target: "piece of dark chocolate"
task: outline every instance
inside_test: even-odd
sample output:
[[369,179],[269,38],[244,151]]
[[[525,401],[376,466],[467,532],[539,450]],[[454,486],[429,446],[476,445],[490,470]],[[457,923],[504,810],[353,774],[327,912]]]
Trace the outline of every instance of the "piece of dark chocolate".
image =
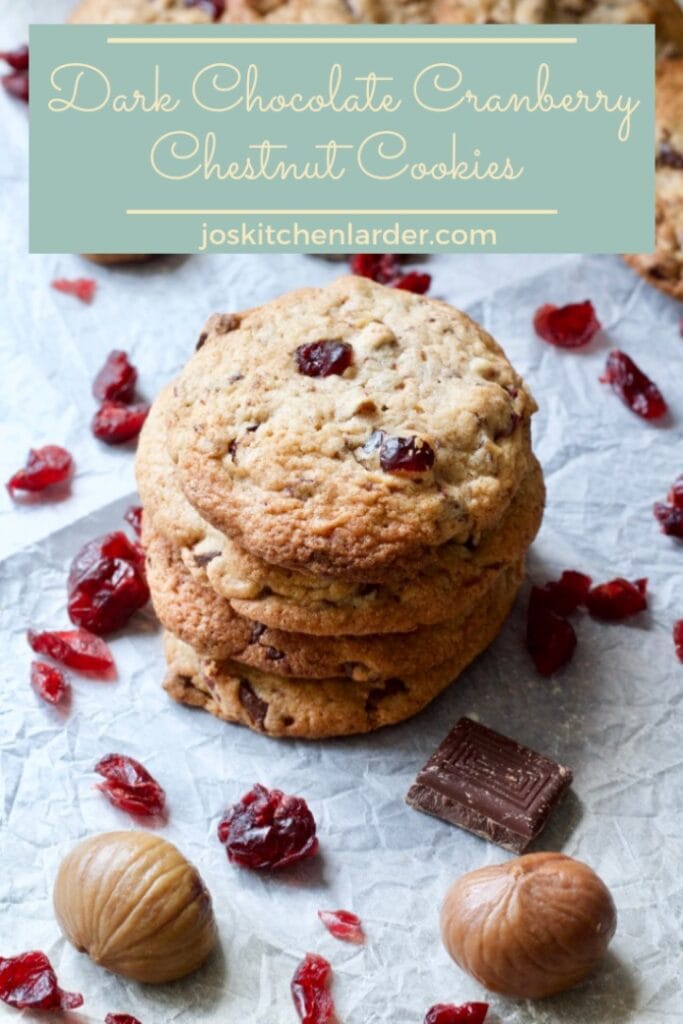
[[406,797],[407,803],[416,809],[463,828],[515,853],[522,853],[540,833],[572,782],[572,772],[550,759],[468,718],[462,718],[419,772]]

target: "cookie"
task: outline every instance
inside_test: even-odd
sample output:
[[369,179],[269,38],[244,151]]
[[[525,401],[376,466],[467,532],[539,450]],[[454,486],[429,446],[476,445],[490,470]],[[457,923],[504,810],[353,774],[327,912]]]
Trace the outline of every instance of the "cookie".
[[626,255],[625,261],[653,286],[683,302],[683,58],[670,58],[659,61],[656,68],[656,122],[655,253]]
[[154,255],[136,254],[110,254],[83,254],[84,258],[96,264],[108,266],[129,264],[147,262],[156,258]]
[[183,560],[194,576],[230,600],[236,613],[275,629],[319,635],[394,633],[455,618],[486,590],[503,566],[520,559],[535,536],[541,523],[545,489],[541,470],[535,458],[512,503],[495,529],[481,536],[475,545],[448,544],[432,553],[419,567],[411,566],[387,576],[382,584],[357,583],[274,567],[252,556],[206,524],[183,497],[176,484],[165,440],[163,419],[172,384],[157,397],[140,436],[136,465],[139,490],[145,509],[144,542],[149,531],[158,533],[181,549]]
[[683,52],[683,12],[676,0],[435,0],[433,8],[434,19],[437,23],[536,24],[655,24],[658,52],[662,54]]
[[152,24],[156,23],[191,24],[276,22],[287,23],[348,23],[354,20],[349,5],[343,0],[199,0],[193,3],[186,0],[82,0],[70,15],[69,21],[73,23]]
[[[496,342],[469,317],[444,303],[357,277],[345,277],[326,287],[294,291],[257,309],[208,323],[204,343],[177,378],[168,424],[168,444],[186,497],[204,519],[263,561],[309,572],[370,578],[374,571],[453,540],[463,543],[496,524],[516,492],[530,461],[528,423],[537,406]],[[336,370],[320,375],[316,367],[317,359],[339,359]]]
[[[227,600],[191,576],[171,543],[154,534],[147,542],[147,572],[154,608],[162,625],[203,656],[220,660],[230,659],[276,675],[322,678],[341,676],[358,681],[370,681],[406,673],[421,672],[450,658],[457,652],[460,641],[459,628],[462,623],[462,616],[428,627],[401,634],[361,636],[320,637],[268,628],[263,624],[238,615]],[[518,571],[519,566],[502,572]]]
[[456,656],[424,673],[399,675],[382,682],[353,682],[347,679],[312,680],[283,678],[234,663],[200,659],[192,649],[168,633],[165,639],[165,651],[170,670],[163,685],[171,697],[181,703],[199,707],[226,721],[241,724],[270,736],[315,739],[369,732],[404,720],[418,713],[459,676],[471,661],[491,644],[506,619],[520,586],[521,576],[512,572],[504,575],[498,584],[464,621],[459,630],[460,642]]

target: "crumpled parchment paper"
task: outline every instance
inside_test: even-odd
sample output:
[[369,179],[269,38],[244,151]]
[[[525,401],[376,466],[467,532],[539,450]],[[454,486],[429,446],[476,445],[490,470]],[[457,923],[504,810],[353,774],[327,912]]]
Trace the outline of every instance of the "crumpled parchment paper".
[[[94,682],[72,673],[73,699],[67,714],[42,705],[30,689],[26,626],[66,628],[65,579],[70,560],[84,541],[122,525],[123,511],[135,500],[131,451],[102,447],[89,433],[92,376],[111,347],[126,348],[139,368],[141,392],[150,399],[188,358],[207,314],[249,306],[293,287],[332,279],[341,265],[308,256],[174,258],[143,268],[108,270],[89,266],[76,256],[27,256],[26,110],[0,93],[0,360],[0,471],[5,481],[33,444],[63,443],[73,451],[79,470],[68,498],[17,506],[0,494],[0,814],[0,957],[39,947],[52,958],[64,987],[85,993],[84,1011],[67,1016],[70,1024],[103,1022],[106,1012],[129,1012],[147,1024],[294,1024],[290,977],[306,951],[319,951],[333,963],[335,999],[341,1024],[419,1024],[432,1003],[486,998],[480,987],[451,964],[438,939],[438,907],[447,887],[463,871],[507,859],[503,850],[407,808],[402,800],[414,774],[460,715],[473,716],[573,767],[575,787],[538,844],[587,860],[611,887],[619,910],[619,929],[603,972],[571,993],[537,1004],[491,998],[490,1024],[648,1024],[682,1020],[681,970],[683,823],[683,666],[675,659],[670,628],[683,614],[683,548],[660,533],[650,508],[683,469],[683,343],[677,330],[681,308],[644,285],[615,257],[458,256],[430,258],[434,294],[465,308],[494,334],[531,385],[542,408],[535,421],[535,446],[547,474],[548,506],[543,529],[529,557],[529,579],[543,582],[571,566],[604,579],[650,577],[650,610],[632,623],[611,626],[578,617],[578,649],[571,666],[550,681],[536,677],[523,645],[524,598],[491,649],[427,713],[399,727],[357,739],[312,744],[273,741],[172,704],[159,686],[164,672],[159,630],[148,610],[111,642],[118,668],[117,682]],[[94,791],[93,764],[112,750],[138,756],[167,790],[171,819],[161,832],[197,864],[213,895],[223,948],[199,974],[177,984],[145,989],[99,970],[62,940],[51,910],[51,889],[60,859],[81,838],[100,831],[140,826]],[[256,781],[307,797],[319,825],[321,856],[282,875],[262,876],[230,867],[214,833],[222,811]],[[628,411],[598,379],[611,346],[626,349],[658,381],[671,405],[663,425],[646,424]],[[565,353],[539,342],[530,326],[537,305],[592,298],[605,329],[586,351]],[[0,45],[21,43],[29,20],[60,20],[69,3],[0,1]],[[317,909],[351,908],[362,917],[369,940],[364,948],[339,944],[318,923]],[[49,289],[52,277],[96,276],[100,290],[90,308]],[[0,1021],[22,1016],[0,1004]]]

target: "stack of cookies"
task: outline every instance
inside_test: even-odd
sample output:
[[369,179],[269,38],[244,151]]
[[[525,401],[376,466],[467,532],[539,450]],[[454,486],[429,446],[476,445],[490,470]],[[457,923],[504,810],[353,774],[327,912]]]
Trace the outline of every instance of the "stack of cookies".
[[445,303],[350,276],[323,288],[298,290],[246,313],[213,315],[198,339],[197,350],[178,378],[157,397],[140,439],[137,466],[151,597],[166,634],[167,691],[177,700],[270,735],[316,738],[364,732],[405,719],[427,706],[493,640],[509,612],[522,580],[525,553],[540,525],[544,499],[543,476],[529,444],[534,401],[494,340],[468,317]]

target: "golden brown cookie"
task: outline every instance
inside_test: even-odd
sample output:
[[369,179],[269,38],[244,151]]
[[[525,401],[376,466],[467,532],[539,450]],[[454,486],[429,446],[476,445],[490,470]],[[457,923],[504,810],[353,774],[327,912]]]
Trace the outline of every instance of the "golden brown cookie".
[[144,540],[156,532],[180,549],[186,566],[198,580],[231,601],[237,614],[276,629],[317,635],[364,634],[400,632],[454,618],[485,592],[502,567],[521,558],[538,531],[543,513],[544,491],[542,472],[535,458],[504,517],[496,527],[469,545],[447,544],[422,560],[421,566],[407,565],[378,583],[360,583],[277,568],[253,557],[203,521],[179,492],[165,441],[163,416],[171,385],[157,397],[141,434],[137,456],[138,485],[145,509]]
[[[230,659],[254,667],[271,674],[312,678],[346,677],[358,681],[371,681],[400,674],[421,672],[450,658],[457,652],[461,640],[459,632],[463,616],[401,634],[323,637],[268,628],[264,624],[238,616],[228,601],[191,575],[171,544],[157,534],[147,540],[147,572],[154,608],[163,626],[204,657],[220,660]],[[494,588],[500,575],[491,584]]]
[[655,252],[650,254],[631,254],[624,257],[627,263],[653,286],[683,302],[683,57],[660,60],[656,68],[656,117]]
[[457,654],[447,662],[424,673],[400,675],[382,682],[359,683],[344,679],[315,680],[287,679],[233,663],[200,659],[190,647],[168,634],[165,638],[165,650],[170,671],[163,686],[172,698],[181,703],[199,707],[229,722],[238,723],[271,736],[316,739],[367,732],[405,720],[421,711],[459,675],[494,639],[506,619],[521,583],[521,573],[510,570],[460,626],[460,642]]
[[381,285],[361,277],[344,277],[326,287],[298,290],[246,313],[209,321],[204,343],[177,378],[167,424],[169,447],[186,497],[203,518],[254,555],[273,564],[322,574],[371,579],[373,573],[450,541],[465,542],[496,524],[517,490],[530,462],[528,423],[537,406],[496,342],[466,315],[439,301]]
[[347,23],[353,20],[351,10],[345,0],[81,0],[68,19],[73,23],[153,24],[157,23],[190,24],[274,22],[293,23]]

